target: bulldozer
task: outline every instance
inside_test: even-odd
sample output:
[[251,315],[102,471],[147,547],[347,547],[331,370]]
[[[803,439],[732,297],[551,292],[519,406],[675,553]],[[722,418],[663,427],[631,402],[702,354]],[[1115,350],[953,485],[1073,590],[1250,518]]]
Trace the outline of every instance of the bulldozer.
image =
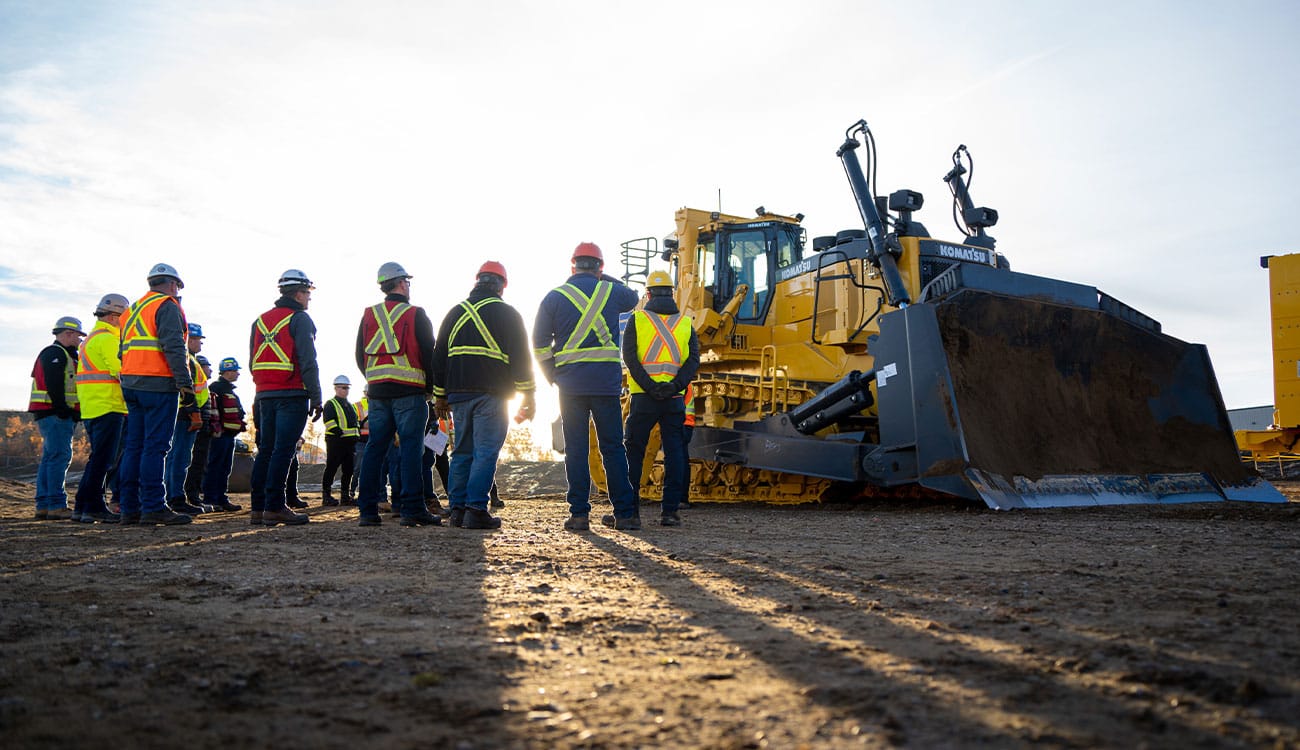
[[1264,466],[1281,478],[1295,477],[1300,466],[1300,342],[1296,342],[1294,331],[1300,319],[1300,254],[1262,256],[1259,263],[1269,274],[1274,393],[1274,411],[1271,425],[1265,430],[1239,430],[1235,432],[1236,441],[1243,458],[1250,461],[1257,468]]
[[[752,218],[691,208],[677,210],[675,231],[661,242],[650,236],[622,243],[626,280],[633,283],[660,259],[671,266],[679,308],[691,317],[701,346],[701,367],[693,388],[696,425],[690,446],[690,501],[798,503],[866,497],[909,498],[938,495],[980,501],[995,509],[1221,501],[1284,502],[1283,497],[1240,459],[1206,347],[1164,335],[1158,322],[1092,286],[1015,272],[988,232],[999,220],[996,210],[975,205],[968,187],[974,164],[964,144],[955,151],[945,179],[961,241],[936,240],[916,217],[925,199],[910,188],[877,195],[875,141],[865,120],[848,127],[838,153],[864,226],[808,240],[802,214],[781,215],[759,207]],[[662,452],[640,476],[642,499],[660,497],[663,479]],[[591,465],[600,480],[599,459],[593,454]]]

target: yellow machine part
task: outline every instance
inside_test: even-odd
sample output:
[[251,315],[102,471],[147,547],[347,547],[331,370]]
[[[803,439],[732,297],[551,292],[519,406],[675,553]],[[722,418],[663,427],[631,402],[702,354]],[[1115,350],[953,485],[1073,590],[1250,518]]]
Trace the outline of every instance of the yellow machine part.
[[1273,364],[1274,400],[1274,425],[1268,430],[1239,430],[1234,433],[1240,451],[1253,461],[1264,461],[1295,453],[1300,442],[1300,253],[1265,257],[1269,274]]

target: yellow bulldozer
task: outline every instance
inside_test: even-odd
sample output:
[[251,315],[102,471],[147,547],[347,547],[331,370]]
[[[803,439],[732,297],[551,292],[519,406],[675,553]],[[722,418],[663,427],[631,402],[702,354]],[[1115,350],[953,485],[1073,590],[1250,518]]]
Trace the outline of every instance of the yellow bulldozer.
[[1294,476],[1300,457],[1300,336],[1296,335],[1300,328],[1300,254],[1263,256],[1259,262],[1269,273],[1274,392],[1274,408],[1272,424],[1265,430],[1237,430],[1235,435],[1238,446],[1244,457],[1257,465],[1265,465],[1283,477]]
[[[865,496],[907,497],[937,493],[982,501],[994,509],[1112,504],[1240,500],[1281,503],[1283,497],[1239,459],[1207,349],[1163,334],[1158,322],[1091,286],[1014,272],[986,230],[997,223],[997,211],[974,205],[969,190],[970,152],[959,146],[946,177],[962,241],[935,240],[915,217],[924,197],[911,189],[875,195],[875,142],[864,120],[850,126],[838,151],[865,226],[808,241],[800,214],[780,215],[759,207],[752,218],[684,207],[676,213],[676,230],[661,243],[650,237],[624,243],[624,262],[631,282],[661,260],[671,265],[678,305],[692,317],[701,345],[701,367],[693,389],[697,421],[690,447],[690,500],[794,503]],[[642,498],[660,497],[663,454],[640,477]]]

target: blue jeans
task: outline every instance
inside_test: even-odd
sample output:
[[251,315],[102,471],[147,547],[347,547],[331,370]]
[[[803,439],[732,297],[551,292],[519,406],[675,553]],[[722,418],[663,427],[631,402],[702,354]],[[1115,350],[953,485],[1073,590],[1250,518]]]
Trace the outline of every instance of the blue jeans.
[[386,456],[395,434],[399,440],[400,486],[400,497],[396,505],[403,517],[417,516],[424,512],[421,472],[421,456],[423,452],[423,434],[428,415],[428,407],[425,395],[419,394],[395,399],[370,399],[368,420],[370,433],[361,468],[360,492],[356,502],[361,516],[373,516],[378,514],[378,504],[384,496],[383,476]]
[[164,476],[167,501],[185,498],[184,486],[187,472],[192,459],[193,449],[198,433],[189,431],[190,422],[188,418],[176,422],[172,439],[172,446],[165,460],[164,467]]
[[76,493],[74,511],[78,513],[88,512],[95,513],[107,511],[104,499],[105,479],[116,458],[127,416],[118,412],[110,412],[85,421],[84,425],[90,445],[90,455],[84,470]]
[[73,418],[63,418],[52,415],[36,421],[42,440],[42,453],[38,471],[36,486],[36,511],[67,508],[67,494],[64,486],[68,469],[72,458],[72,441],[77,421]]
[[[641,499],[641,470],[645,463],[646,446],[650,441],[650,431],[659,424],[659,440],[664,452],[664,489],[662,507],[664,516],[676,512],[686,494],[686,483],[682,475],[683,461],[686,445],[685,437],[682,433],[682,424],[686,417],[686,405],[680,397],[658,401],[643,393],[634,393],[627,415],[627,471],[639,506]],[[649,460],[654,463],[654,455]]]
[[591,480],[588,465],[589,440],[588,423],[594,422],[600,452],[606,476],[608,492],[616,517],[625,519],[639,514],[629,477],[626,453],[623,441],[623,428],[620,402],[617,396],[568,395],[560,393],[560,406],[565,443],[565,468],[568,485],[567,497],[571,514],[577,516],[590,515]]
[[123,395],[128,411],[124,448],[119,468],[121,513],[160,512],[165,509],[164,464],[174,430],[178,408],[178,392],[157,392],[123,388]]
[[215,436],[210,440],[207,464],[205,471],[202,491],[204,504],[213,505],[222,505],[228,502],[227,492],[229,476],[232,469],[235,444],[235,434],[224,434],[220,436]]
[[254,419],[256,425],[258,451],[252,468],[250,501],[252,512],[279,511],[285,508],[286,493],[291,463],[295,457],[297,442],[307,423],[309,403],[307,397],[285,397],[281,398],[259,398],[255,400]]
[[467,400],[452,402],[453,421],[456,426],[457,443],[451,457],[449,476],[449,503],[451,508],[468,507],[487,512],[498,457],[506,438],[508,423],[505,399],[485,394]]

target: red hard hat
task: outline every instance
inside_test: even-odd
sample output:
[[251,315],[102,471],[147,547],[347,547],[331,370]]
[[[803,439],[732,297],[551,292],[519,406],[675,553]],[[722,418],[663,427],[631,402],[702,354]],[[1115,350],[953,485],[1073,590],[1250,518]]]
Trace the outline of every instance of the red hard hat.
[[583,242],[576,247],[571,260],[575,260],[581,257],[586,257],[593,258],[599,261],[603,264],[603,256],[601,250],[596,244],[589,242]]
[[494,274],[500,276],[504,282],[508,282],[508,278],[504,265],[496,261],[486,261],[479,269],[477,273],[479,275],[486,273]]

